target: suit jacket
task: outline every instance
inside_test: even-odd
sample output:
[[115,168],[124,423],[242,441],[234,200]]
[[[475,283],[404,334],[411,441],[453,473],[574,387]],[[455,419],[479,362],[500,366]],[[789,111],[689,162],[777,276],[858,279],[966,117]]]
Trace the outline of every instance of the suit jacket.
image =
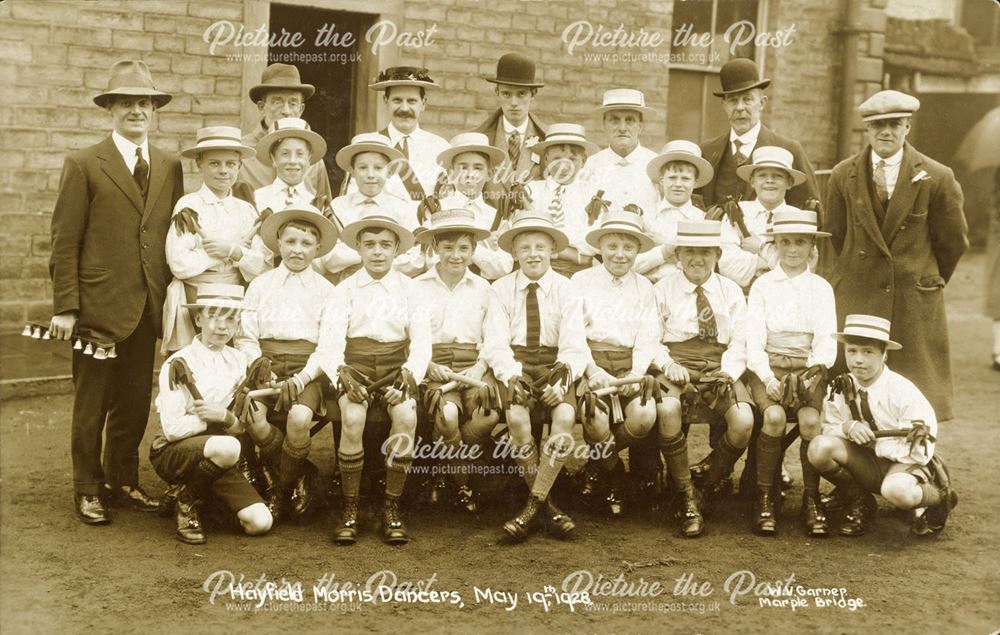
[[[524,147],[526,139],[536,137],[538,141],[542,141],[547,133],[547,125],[543,124],[534,114],[529,112],[528,117],[528,127],[525,137],[522,141],[522,149],[517,166],[514,166],[516,173],[520,174],[527,170],[529,175],[527,180],[534,180],[540,178],[541,170],[540,165],[533,162],[531,149]],[[501,149],[507,154],[508,146],[507,137],[504,130],[501,109],[497,109],[474,131],[486,134],[492,145]],[[540,162],[542,157],[538,157]]]
[[78,329],[92,333],[95,339],[117,343],[129,336],[139,323],[147,299],[156,324],[160,324],[166,287],[171,277],[165,258],[165,241],[174,205],[183,193],[183,174],[180,160],[149,144],[150,181],[146,201],[109,134],[104,141],[68,156],[65,161],[51,226],[52,250],[50,261],[50,273],[53,283],[54,314],[78,311]]
[[824,208],[825,229],[831,232],[832,262],[826,274],[835,291],[839,325],[847,314],[860,313],[879,316],[892,320],[892,338],[903,345],[902,350],[890,352],[889,366],[915,383],[931,402],[940,420],[952,418],[950,359],[943,289],[968,245],[968,230],[963,211],[963,193],[951,169],[920,153],[906,143],[898,177],[881,225],[874,210],[870,192],[870,146],[838,164],[833,170],[827,190]]
[[[807,179],[803,184],[789,189],[786,195],[786,203],[800,208],[807,199],[819,197],[813,168],[801,144],[794,140],[780,135],[762,124],[755,148],[766,146],[779,146],[791,152],[793,156],[793,167],[805,173]],[[717,173],[722,160],[728,150],[730,131],[721,135],[700,143],[702,155],[712,166]],[[721,204],[725,200],[724,196],[717,195],[715,179],[696,191],[703,199],[706,206]],[[752,188],[749,183],[744,182],[744,188],[740,200],[754,200],[754,196]]]

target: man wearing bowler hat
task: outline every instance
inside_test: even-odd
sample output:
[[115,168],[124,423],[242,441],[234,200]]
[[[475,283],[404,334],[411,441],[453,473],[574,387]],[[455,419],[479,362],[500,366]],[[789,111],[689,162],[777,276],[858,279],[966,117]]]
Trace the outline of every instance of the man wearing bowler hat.
[[751,59],[737,58],[726,63],[720,70],[721,91],[712,93],[722,99],[722,106],[731,125],[730,131],[701,143],[702,155],[714,168],[714,179],[698,190],[706,206],[724,203],[728,195],[737,200],[753,200],[753,194],[750,185],[739,178],[736,169],[749,162],[755,148],[766,146],[777,146],[787,149],[793,156],[793,168],[806,174],[805,182],[788,190],[786,203],[800,208],[808,198],[819,198],[812,166],[799,142],[778,134],[762,124],[760,117],[768,99],[764,92],[772,80],[761,78],[756,64]]
[[50,272],[53,282],[53,314],[50,329],[56,339],[69,339],[75,333],[116,346],[117,358],[100,360],[74,349],[72,366],[75,394],[73,409],[71,452],[77,517],[86,524],[105,524],[111,521],[105,504],[155,512],[159,504],[138,487],[138,448],[144,434],[150,406],[155,343],[159,334],[165,293],[170,274],[163,251],[173,207],[183,193],[183,176],[180,161],[149,144],[148,132],[155,111],[170,102],[171,95],[155,89],[145,62],[123,59],[112,66],[107,90],[93,98],[96,105],[108,111],[114,128],[110,135],[99,143],[66,157],[52,219]]
[[[301,118],[307,100],[315,93],[315,87],[301,82],[299,71],[294,65],[275,63],[266,67],[261,76],[261,83],[249,89],[249,98],[257,107],[260,115],[259,124],[242,138],[242,145],[256,148],[261,139],[271,131],[273,124],[280,118]],[[256,157],[251,156],[243,161],[239,182],[249,184],[249,192],[237,185],[236,192],[243,192],[253,204],[253,191],[273,183],[276,177],[275,168],[262,162]],[[332,197],[329,179],[324,161],[321,159],[307,168],[305,179],[309,188],[318,197]]]

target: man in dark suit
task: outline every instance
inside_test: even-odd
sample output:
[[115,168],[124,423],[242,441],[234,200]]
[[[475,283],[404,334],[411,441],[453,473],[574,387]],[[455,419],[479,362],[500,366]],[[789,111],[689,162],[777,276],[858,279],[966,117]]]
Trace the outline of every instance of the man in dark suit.
[[706,206],[723,203],[728,195],[737,200],[753,200],[754,196],[750,184],[737,176],[736,169],[749,161],[753,151],[756,147],[779,146],[789,150],[793,156],[793,168],[805,172],[806,182],[787,191],[786,203],[800,208],[808,198],[819,198],[813,168],[800,144],[796,141],[777,134],[761,123],[760,117],[768,98],[763,91],[770,83],[770,79],[762,79],[755,63],[750,59],[736,58],[726,63],[719,72],[722,91],[712,93],[722,99],[722,106],[731,124],[730,131],[700,144],[703,157],[711,163],[714,170],[714,179],[697,191]]
[[889,353],[890,367],[914,383],[933,405],[939,422],[953,418],[949,341],[943,291],[968,245],[968,229],[963,210],[963,193],[951,169],[918,152],[905,141],[912,115],[919,107],[918,99],[895,90],[877,92],[858,108],[866,124],[869,146],[835,166],[827,188],[825,204],[825,229],[830,232],[835,258],[826,276],[834,288],[839,325],[848,314],[874,315],[892,321],[892,336],[903,348]]
[[[68,339],[75,333],[115,347],[117,358],[100,360],[74,349],[72,364],[75,391],[71,445],[77,518],[88,524],[107,524],[110,520],[105,504],[155,512],[159,504],[138,487],[138,450],[149,414],[155,342],[159,334],[165,290],[170,277],[164,254],[166,234],[175,203],[183,193],[183,176],[180,161],[148,144],[147,134],[154,111],[169,102],[172,96],[155,89],[147,67],[142,61],[120,61],[112,67],[108,90],[93,99],[96,104],[110,113],[114,130],[104,141],[66,157],[52,220],[52,254],[50,258],[54,311],[50,329],[55,338]],[[106,434],[102,468],[102,435]]]

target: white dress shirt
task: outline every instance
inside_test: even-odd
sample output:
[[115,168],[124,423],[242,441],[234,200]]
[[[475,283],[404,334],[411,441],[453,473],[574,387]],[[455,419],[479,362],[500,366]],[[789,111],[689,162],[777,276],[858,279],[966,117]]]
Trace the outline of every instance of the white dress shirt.
[[[260,339],[285,340],[305,340],[318,344],[301,373],[305,375],[306,383],[317,378],[327,366],[323,363],[329,357],[332,344],[326,336],[329,332],[328,323],[343,311],[342,306],[333,302],[334,286],[313,269],[307,268],[300,272],[291,272],[283,263],[259,276],[248,285],[241,317],[241,328],[236,340],[236,347],[255,359],[261,355]],[[335,373],[330,378],[337,378]]]
[[[731,280],[713,273],[702,286],[714,313],[718,332],[717,341],[727,347],[721,358],[721,370],[737,381],[746,369],[746,299],[740,287]],[[667,345],[674,342],[682,342],[696,337],[699,332],[696,286],[688,280],[683,271],[678,270],[669,274],[654,285],[654,292],[661,320],[662,342]],[[672,362],[668,351],[664,346],[661,350],[657,363],[664,371]]]
[[432,355],[429,312],[413,280],[392,269],[377,281],[364,268],[344,280],[336,288],[332,305],[337,307],[335,317],[329,324],[329,335],[332,342],[332,350],[326,370],[331,377],[337,377],[337,369],[345,363],[346,338],[366,337],[384,343],[409,340],[409,357],[402,366],[410,371],[418,384],[423,380]]
[[[490,295],[483,355],[498,380],[505,383],[512,377],[522,373],[521,364],[515,360],[511,345],[525,346],[527,322],[526,307],[528,284],[533,282],[520,270],[505,276],[493,284]],[[539,286],[536,292],[539,308],[541,346],[558,347],[557,360],[570,366],[574,381],[580,378],[591,360],[579,303],[574,301],[569,279],[549,269],[537,282]]]
[[[677,225],[680,220],[691,221],[704,219],[705,213],[688,201],[680,206],[674,206],[665,199],[660,198],[656,207],[652,210],[645,213],[642,218],[644,232],[655,241],[655,246],[646,252],[638,254],[633,268],[654,283],[657,282],[670,272],[678,270],[674,244],[677,237]],[[670,253],[665,259],[662,246],[667,245]]]
[[[500,248],[497,242],[497,238],[506,228],[506,221],[486,239],[479,241],[473,257],[473,262],[479,269],[479,274],[488,281],[493,281],[511,272],[513,268],[513,257],[508,253]],[[481,194],[472,200],[458,190],[440,200],[442,210],[457,208],[469,209],[474,213],[476,226],[487,230],[491,229],[497,212],[495,208],[487,204]],[[428,258],[427,267],[432,267],[437,261],[437,256],[432,254]],[[426,219],[425,226],[430,227],[430,219]]]
[[[875,424],[871,429],[888,430],[909,430],[915,421],[921,421],[930,428],[930,435],[937,436],[938,428],[935,412],[925,397],[912,382],[885,366],[882,372],[872,385],[867,388],[869,405]],[[875,454],[899,463],[924,465],[933,457],[934,443],[928,443],[927,452],[919,445],[912,450],[905,438],[878,438],[875,443]],[[849,406],[842,394],[834,394],[832,400],[825,403],[823,417],[823,433],[846,438],[843,429],[844,422],[853,420]],[[857,403],[860,412],[860,395]],[[857,384],[859,392],[863,389]]]
[[[143,140],[142,144],[136,144],[118,133],[117,131],[112,131],[112,139],[117,149],[123,158],[127,168],[130,173],[134,173],[135,166],[138,161],[136,154],[136,149],[141,148],[143,158],[150,164],[150,159],[148,137]],[[150,175],[151,173],[151,163],[150,165]]]
[[[556,226],[569,237],[570,246],[575,248],[582,256],[593,256],[598,252],[586,242],[586,234],[591,230],[586,211],[586,207],[594,193],[588,194],[578,177],[570,183],[565,185],[561,195],[563,222]],[[530,181],[527,185],[532,201],[532,209],[536,212],[550,216],[549,206],[561,184],[551,178],[546,179]],[[596,219],[595,224],[599,223],[600,219]]]
[[611,345],[632,348],[632,373],[642,376],[660,351],[660,320],[651,281],[631,270],[622,277],[613,277],[603,264],[573,274],[570,286],[575,298],[580,302],[580,309],[583,315],[586,339]]
[[752,152],[756,147],[759,134],[762,125],[759,120],[753,127],[746,132],[740,135],[736,134],[734,129],[730,131],[730,148],[734,155],[737,151],[735,141],[739,140],[741,144],[738,151],[748,159],[752,159]]
[[872,166],[872,172],[873,176],[877,166],[880,161],[884,161],[885,165],[884,169],[887,194],[891,199],[898,177],[903,154],[902,148],[890,157],[884,159],[877,154],[873,149],[870,154]]
[[289,185],[278,176],[271,184],[259,188],[254,192],[255,206],[259,212],[269,208],[274,212],[279,212],[289,207],[286,201],[291,200],[293,205],[299,206],[304,205],[312,205],[315,195],[306,181],[293,186]]
[[769,333],[802,334],[812,338],[806,362],[807,367],[819,364],[831,368],[837,358],[837,343],[831,335],[837,331],[837,317],[832,287],[825,279],[807,270],[790,278],[782,267],[778,267],[760,276],[752,285],[749,296],[747,316],[747,365],[765,385],[775,375],[769,365],[768,352],[783,353],[777,347],[768,344]]
[[[438,176],[443,170],[437,163],[437,155],[450,147],[448,141],[436,134],[427,131],[417,126],[412,133],[405,135],[400,131],[390,122],[387,127],[390,145],[394,147],[401,142],[404,136],[407,138],[407,147],[410,165],[425,194],[429,195],[433,193]],[[412,200],[401,179],[397,174],[386,181],[385,189],[394,196],[408,200]],[[357,183],[352,179],[348,187],[347,194],[357,192]]]
[[581,177],[589,200],[599,190],[604,190],[604,199],[611,202],[610,211],[621,211],[626,204],[634,203],[643,209],[645,214],[657,206],[658,194],[646,171],[647,163],[658,155],[640,144],[628,155],[623,158],[608,147],[587,158]]

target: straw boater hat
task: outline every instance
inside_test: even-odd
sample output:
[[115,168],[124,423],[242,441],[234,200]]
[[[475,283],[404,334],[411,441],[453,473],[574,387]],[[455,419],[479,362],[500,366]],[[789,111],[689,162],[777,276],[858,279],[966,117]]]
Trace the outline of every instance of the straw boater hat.
[[660,182],[660,173],[664,165],[671,162],[679,161],[691,164],[696,168],[697,174],[694,185],[695,188],[702,187],[711,181],[714,175],[714,171],[710,163],[702,157],[700,147],[696,143],[686,140],[676,140],[666,143],[663,147],[660,154],[648,162],[646,170],[650,179],[655,183]]
[[255,103],[264,98],[267,92],[271,90],[296,91],[301,92],[305,101],[315,93],[315,86],[301,82],[298,68],[292,65],[280,63],[275,63],[266,67],[261,75],[261,83],[250,88],[249,93],[250,100]]
[[644,94],[640,91],[635,89],[622,88],[618,89],[610,89],[604,92],[601,106],[597,109],[597,113],[602,116],[604,113],[615,110],[631,110],[640,112],[644,117],[653,115],[655,110],[645,105]]
[[441,235],[454,232],[463,232],[471,234],[475,243],[490,236],[489,230],[476,226],[475,221],[475,215],[472,210],[463,208],[453,208],[440,211],[431,217],[431,227],[424,229],[417,236],[416,241],[422,244],[431,244],[434,239]]
[[183,304],[184,308],[191,310],[200,310],[211,308],[231,309],[237,311],[244,309],[244,287],[238,284],[218,283],[202,283],[197,286],[196,302]]
[[812,235],[818,238],[831,236],[830,232],[819,231],[816,211],[790,208],[780,209],[774,212],[771,227],[763,235],[769,237],[789,234]]
[[729,94],[743,92],[755,88],[766,88],[771,83],[770,79],[761,78],[758,67],[752,60],[744,58],[736,58],[723,65],[719,73],[721,87],[721,91],[712,93],[719,98]]
[[495,77],[484,76],[483,79],[494,84],[500,84],[530,88],[539,88],[545,85],[535,80],[536,67],[532,60],[522,55],[515,53],[509,53],[499,57]]
[[639,252],[646,252],[654,246],[654,241],[643,232],[641,217],[636,213],[622,211],[610,213],[605,215],[599,227],[587,233],[586,240],[589,245],[599,249],[601,238],[608,234],[624,234],[639,240]]
[[121,60],[111,66],[107,90],[93,98],[94,103],[102,108],[106,108],[111,97],[118,96],[148,96],[152,101],[156,109],[161,108],[171,101],[172,95],[155,89],[148,67],[144,62],[136,60]]
[[427,89],[435,89],[440,88],[429,75],[426,68],[403,66],[385,68],[368,87],[377,91],[383,91],[395,86],[415,86]]
[[227,126],[213,126],[200,128],[197,132],[195,145],[181,151],[181,156],[189,158],[195,158],[203,152],[215,150],[231,150],[239,152],[243,159],[253,156],[256,152],[254,148],[244,145],[241,141],[242,133],[239,128]]
[[860,314],[846,315],[844,330],[831,335],[838,341],[845,342],[847,336],[858,337],[883,342],[888,350],[900,350],[902,345],[890,339],[891,327],[891,321],[880,317]]
[[530,150],[541,156],[547,148],[556,145],[574,145],[583,148],[588,157],[598,151],[598,146],[586,139],[586,129],[581,125],[570,123],[555,123],[550,126],[544,140],[534,145]]
[[768,167],[781,169],[787,173],[791,179],[793,187],[805,182],[806,177],[803,172],[793,168],[793,155],[789,150],[776,146],[763,146],[754,150],[752,154],[752,162],[737,168],[737,175],[742,179],[749,182],[757,169]]
[[871,96],[859,106],[859,112],[865,122],[876,120],[911,117],[920,107],[920,103],[918,99],[910,95],[894,90],[883,90]]
[[568,237],[554,225],[550,216],[546,213],[542,213],[531,210],[524,210],[514,215],[510,222],[510,228],[501,234],[497,240],[499,247],[508,253],[512,253],[514,239],[521,233],[530,232],[540,232],[548,235],[555,242],[554,251],[559,252],[566,248],[569,243]]
[[450,142],[450,147],[437,155],[437,163],[443,167],[450,168],[452,160],[459,154],[467,152],[475,152],[487,155],[490,166],[494,166],[506,159],[506,153],[499,148],[490,145],[489,139],[485,134],[477,132],[465,132],[454,136]]
[[405,159],[404,155],[398,150],[392,147],[391,141],[388,137],[377,132],[370,132],[356,135],[351,139],[351,144],[340,149],[336,155],[336,164],[347,173],[352,169],[351,163],[356,155],[367,152],[375,152],[384,155],[390,163],[394,161]]
[[335,225],[317,209],[310,205],[303,205],[298,207],[290,208],[274,213],[267,217],[262,224],[259,232],[263,242],[275,254],[280,253],[279,246],[278,233],[285,224],[293,220],[300,220],[314,225],[320,233],[317,257],[323,256],[333,248],[338,238],[338,231]]
[[274,144],[283,139],[291,137],[302,139],[310,145],[310,164],[315,163],[322,159],[326,152],[328,146],[322,136],[310,130],[307,122],[299,118],[283,118],[275,121],[270,128],[269,132],[257,143],[256,152],[258,160],[265,165],[272,167],[273,163],[270,154]]
[[676,247],[721,247],[721,221],[699,220],[690,221],[682,220],[678,222],[676,238],[673,243]]
[[358,247],[358,237],[362,231],[376,229],[387,229],[396,235],[398,242],[397,253],[402,253],[414,245],[415,240],[412,232],[406,229],[401,223],[398,215],[395,211],[384,208],[378,208],[363,212],[359,219],[345,226],[341,233],[341,240],[356,251]]

